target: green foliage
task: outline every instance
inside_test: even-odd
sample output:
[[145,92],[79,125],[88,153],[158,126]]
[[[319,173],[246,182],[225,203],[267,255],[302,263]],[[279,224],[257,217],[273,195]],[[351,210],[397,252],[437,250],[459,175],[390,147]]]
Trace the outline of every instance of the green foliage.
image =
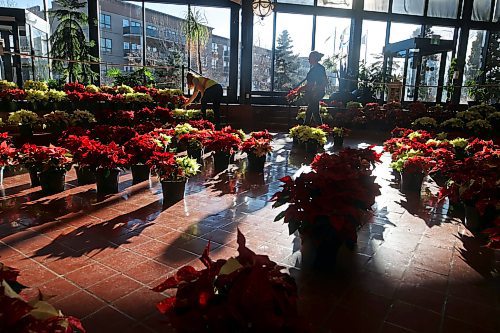
[[123,72],[116,68],[112,68],[108,70],[106,75],[113,79],[113,85],[116,86],[126,85],[131,87],[142,86],[150,86],[155,83],[155,78],[151,71],[145,68],[141,68],[133,72],[129,73]]
[[277,90],[286,91],[292,89],[294,84],[298,83],[298,75],[299,63],[298,56],[293,54],[293,42],[287,30],[283,30],[278,38],[275,53],[275,89]]
[[14,112],[10,113],[8,120],[9,123],[17,125],[33,125],[37,123],[39,119],[38,115],[32,111],[21,109],[21,110]]
[[197,9],[192,9],[189,5],[187,14],[182,26],[182,31],[186,38],[186,42],[188,46],[187,50],[190,52],[196,50],[197,55],[198,71],[202,75],[202,60],[201,51],[208,41],[210,36],[210,32],[208,28],[208,23],[204,14],[201,10]]
[[94,42],[88,42],[84,33],[84,28],[87,24],[87,16],[85,13],[86,2],[80,2],[80,0],[55,0],[53,8],[48,11],[51,18],[59,23],[50,37],[51,49],[51,56],[57,59],[64,59],[64,61],[53,60],[53,69],[65,80],[72,82],[78,81],[84,83],[89,83],[96,78],[97,73],[93,72],[89,64],[84,64],[80,62],[96,61],[97,59],[89,54]]

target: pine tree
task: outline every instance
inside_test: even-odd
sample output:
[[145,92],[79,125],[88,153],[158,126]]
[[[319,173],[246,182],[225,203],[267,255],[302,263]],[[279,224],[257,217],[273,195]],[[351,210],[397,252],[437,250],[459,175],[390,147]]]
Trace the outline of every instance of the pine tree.
[[500,36],[500,32],[491,32],[489,40],[487,57],[486,61],[485,74],[486,84],[493,86],[487,88],[487,94],[491,99],[495,99],[498,104],[500,97]]
[[283,30],[277,40],[277,45],[275,51],[275,90],[288,90],[298,83],[298,71],[300,64],[298,58],[298,56],[293,54],[293,42],[287,30]]
[[182,85],[182,75],[183,53],[177,48],[171,49],[167,58],[166,65],[170,67],[166,70],[166,76],[169,80],[170,88],[175,88],[180,89]]
[[53,60],[53,69],[70,82],[79,81],[85,83],[91,82],[97,74],[92,71],[89,64],[83,64],[78,62],[93,61],[97,60],[89,54],[94,42],[88,42],[84,33],[83,28],[87,23],[87,16],[83,10],[86,6],[86,2],[80,2],[80,0],[54,0],[55,5],[49,12],[51,18],[57,20],[58,24],[54,32],[50,38],[51,46],[51,56],[57,59],[64,59],[69,61]]

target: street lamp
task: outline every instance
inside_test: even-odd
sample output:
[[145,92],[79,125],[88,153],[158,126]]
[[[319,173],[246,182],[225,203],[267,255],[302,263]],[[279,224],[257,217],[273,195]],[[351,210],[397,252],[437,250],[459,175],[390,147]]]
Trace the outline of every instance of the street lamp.
[[252,5],[253,10],[254,14],[261,18],[262,20],[266,17],[270,15],[274,9],[275,6],[273,0],[253,0]]

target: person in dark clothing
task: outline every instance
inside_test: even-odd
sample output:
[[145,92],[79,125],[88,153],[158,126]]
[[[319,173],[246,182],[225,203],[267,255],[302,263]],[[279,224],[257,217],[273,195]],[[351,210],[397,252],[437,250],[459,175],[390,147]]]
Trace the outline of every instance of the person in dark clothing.
[[193,94],[186,104],[183,106],[186,107],[194,101],[199,94],[201,94],[201,111],[204,119],[206,119],[206,112],[208,103],[213,103],[213,108],[216,128],[221,129],[220,106],[223,94],[223,89],[221,85],[215,81],[211,79],[201,76],[196,76],[192,73],[188,73],[186,77],[188,86],[189,89],[193,89]]
[[311,125],[313,118],[318,124],[322,124],[322,119],[321,119],[319,103],[323,98],[325,94],[325,90],[328,82],[325,69],[319,62],[323,56],[323,54],[316,51],[312,51],[309,56],[309,62],[311,66],[306,78],[307,83],[303,88],[305,91],[305,99],[308,105],[306,115],[304,122],[304,125]]

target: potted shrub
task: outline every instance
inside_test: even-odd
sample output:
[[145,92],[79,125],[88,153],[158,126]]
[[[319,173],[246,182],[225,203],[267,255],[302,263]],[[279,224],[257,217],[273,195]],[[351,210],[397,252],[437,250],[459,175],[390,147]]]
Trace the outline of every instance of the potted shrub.
[[283,220],[288,224],[289,234],[299,231],[302,242],[303,266],[311,266],[315,268],[328,269],[334,268],[337,251],[343,243],[351,247],[358,241],[356,231],[364,222],[364,215],[375,202],[375,197],[380,194],[379,185],[375,183],[375,177],[371,175],[370,166],[379,161],[380,155],[370,148],[360,150],[347,149],[336,155],[323,154],[317,155],[311,165],[312,171],[307,173],[301,173],[295,180],[288,176],[281,179],[283,189],[272,197],[275,201],[273,208],[288,204],[287,208],[276,216],[275,221]]
[[33,128],[37,123],[39,119],[37,114],[31,111],[22,109],[15,112],[10,113],[8,120],[9,124],[18,125],[20,135],[26,138],[29,138],[33,136]]
[[142,135],[137,135],[125,143],[124,148],[125,152],[129,155],[129,163],[131,168],[133,180],[133,184],[137,184],[144,181],[149,180],[150,174],[150,167],[146,163],[156,150],[157,152],[162,148],[155,142],[153,137],[149,134],[144,134]]
[[75,159],[80,167],[86,167],[96,172],[96,176],[97,194],[107,194],[118,193],[118,189],[120,169],[124,167],[128,164],[128,157],[123,148],[112,142],[108,144],[104,144],[94,140],[88,140],[85,145],[80,147],[75,155]]
[[247,153],[248,163],[249,169],[253,171],[262,172],[264,167],[267,155],[272,151],[271,140],[264,138],[257,139],[251,136],[246,140],[241,143],[240,148],[241,151]]
[[176,157],[172,152],[154,152],[150,159],[146,163],[158,177],[162,185],[162,188],[164,203],[174,203],[183,199],[184,197],[185,186],[188,178],[197,174],[200,166],[195,159],[186,156],[184,157]]
[[298,144],[298,147],[304,146],[306,151],[312,153],[316,153],[320,147],[322,147],[327,141],[326,133],[320,128],[315,128],[303,125],[299,125],[290,129],[289,134],[293,139],[294,143]]
[[4,172],[5,167],[10,166],[15,164],[15,158],[16,152],[15,148],[11,145],[10,138],[7,132],[3,132],[5,133],[0,133],[0,186],[3,186]]
[[41,186],[44,193],[56,193],[64,191],[66,171],[71,167],[72,161],[71,156],[68,150],[64,148],[52,146],[47,147],[28,144],[24,144],[19,150],[17,156],[17,160],[29,170],[31,179],[32,186]]
[[213,131],[208,134],[205,140],[204,145],[206,150],[210,152],[214,152],[214,165],[215,169],[219,171],[227,168],[229,164],[230,158],[233,153],[238,150],[239,145],[241,141],[238,136],[220,131]]
[[348,134],[348,130],[342,127],[334,127],[332,130],[333,139],[334,143],[334,146],[338,146],[339,147],[343,146],[344,138]]
[[43,116],[43,120],[44,128],[52,134],[58,136],[65,130],[69,127],[70,122],[70,118],[69,114],[63,111],[54,111],[50,113]]
[[246,247],[246,240],[238,229],[238,256],[232,258],[213,261],[209,256],[209,243],[200,260],[206,268],[199,270],[191,266],[184,266],[162,283],[154,288],[153,291],[160,292],[176,288],[176,293],[157,304],[158,310],[167,317],[168,321],[178,333],[185,333],[206,332],[210,333],[223,332],[238,332],[253,333],[262,332],[295,333],[308,331],[298,314],[297,301],[297,287],[293,277],[283,272],[283,267],[270,260],[268,256],[258,255]]

